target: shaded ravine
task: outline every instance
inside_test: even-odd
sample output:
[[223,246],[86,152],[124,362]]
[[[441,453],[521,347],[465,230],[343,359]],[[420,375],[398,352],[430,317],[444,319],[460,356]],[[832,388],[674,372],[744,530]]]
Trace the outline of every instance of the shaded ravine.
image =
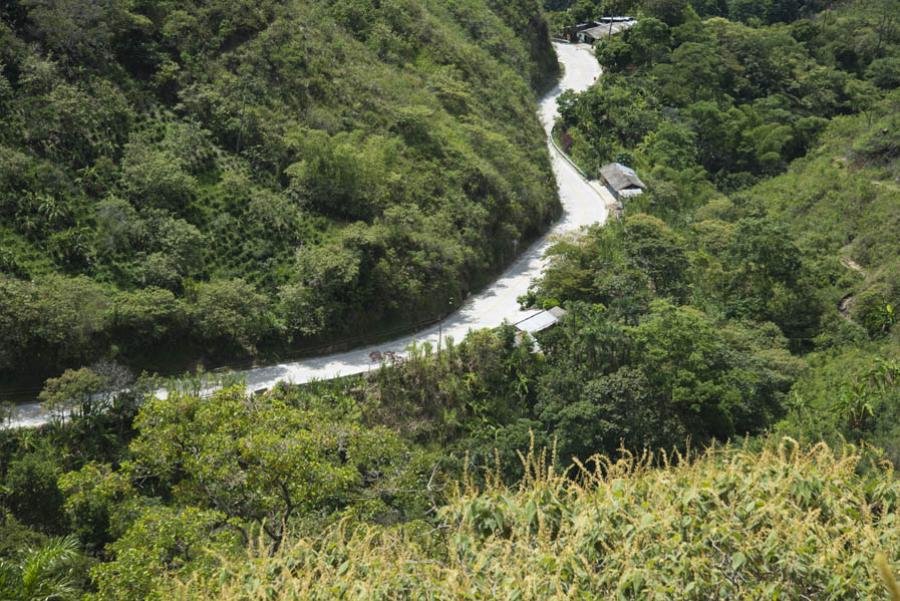
[[[554,237],[592,224],[606,222],[608,204],[615,202],[606,190],[588,182],[578,171],[550,142],[550,135],[557,113],[557,99],[566,90],[582,91],[590,87],[599,77],[601,70],[589,46],[554,43],[554,47],[565,72],[558,84],[541,99],[538,109],[539,117],[548,136],[548,147],[564,213],[550,231],[537,241],[483,291],[470,297],[460,308],[437,325],[404,337],[342,353],[238,371],[236,376],[243,378],[251,391],[270,388],[279,382],[303,383],[315,380],[325,380],[362,373],[380,366],[369,357],[374,352],[394,352],[400,357],[412,343],[430,343],[436,347],[440,336],[461,340],[471,330],[496,327],[507,321],[515,323],[537,312],[520,310],[517,298],[526,293],[532,280],[540,275],[546,264],[544,256]],[[14,427],[34,427],[49,421],[37,402],[17,406],[17,412],[10,425]]]

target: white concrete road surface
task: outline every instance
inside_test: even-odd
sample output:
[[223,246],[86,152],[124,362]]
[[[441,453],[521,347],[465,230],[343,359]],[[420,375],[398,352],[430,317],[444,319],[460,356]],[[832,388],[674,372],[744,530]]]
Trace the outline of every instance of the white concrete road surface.
[[[436,346],[440,330],[445,337],[451,336],[459,342],[471,330],[495,327],[506,321],[514,323],[532,315],[536,311],[521,311],[516,298],[526,293],[532,280],[539,276],[546,264],[544,254],[554,237],[596,223],[604,223],[607,217],[607,205],[614,200],[604,188],[589,183],[549,142],[549,135],[557,113],[557,98],[565,90],[583,91],[592,85],[600,75],[601,70],[588,45],[558,44],[553,44],[565,73],[559,84],[539,102],[539,116],[548,134],[548,146],[564,212],[561,218],[549,232],[526,251],[494,282],[481,292],[470,297],[458,310],[447,317],[441,324],[392,341],[333,355],[259,367],[240,372],[251,391],[271,387],[279,382],[302,383],[361,373],[379,367],[370,358],[370,353],[391,351],[401,355],[413,343],[429,342]],[[12,425],[28,427],[42,424],[47,420],[37,404],[21,405]]]

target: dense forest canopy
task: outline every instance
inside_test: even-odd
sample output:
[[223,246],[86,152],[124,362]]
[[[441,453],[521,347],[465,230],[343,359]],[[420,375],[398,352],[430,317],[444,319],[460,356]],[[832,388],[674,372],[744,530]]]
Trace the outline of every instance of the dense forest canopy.
[[252,355],[260,348],[361,331],[375,323],[413,321],[434,315],[450,296],[458,300],[513,257],[519,243],[537,235],[560,211],[534,107],[535,90],[545,87],[558,68],[535,0],[511,2],[386,0],[166,2],[135,0],[15,0],[0,7],[0,339],[0,374],[34,371],[45,374],[105,357],[147,361],[156,353],[187,344],[193,355]]
[[[636,167],[648,191],[624,201],[619,218],[554,241],[546,270],[521,300],[523,307],[564,307],[558,325],[528,337],[509,324],[393,356],[370,374],[254,393],[225,375],[213,393],[207,376],[165,384],[107,360],[48,379],[39,397],[53,419],[40,430],[0,430],[0,598],[116,601],[139,599],[495,598],[499,589],[513,598],[861,598],[898,600],[900,457],[900,236],[900,27],[896,2],[546,1],[552,29],[611,13],[637,15],[637,25],[593,48],[606,73],[590,90],[562,96],[555,139],[588,174],[616,160]],[[107,354],[107,346],[192,340],[248,352],[274,334],[313,337],[375,300],[383,314],[406,307],[398,291],[436,297],[507,257],[503,244],[540,228],[557,210],[530,93],[553,71],[539,8],[525,2],[346,2],[234,5],[109,4],[109,14],[55,10],[35,0],[4,13],[16,61],[3,58],[4,146],[16,204],[34,189],[37,204],[69,189],[59,229],[20,230],[20,221],[5,220],[0,307],[7,370],[24,356],[56,365]],[[72,228],[84,232],[90,262],[66,264],[47,250]],[[222,245],[276,245],[264,262],[212,263]],[[146,285],[137,277],[175,257],[182,261],[172,286]],[[121,124],[71,97],[76,93],[130,114]],[[83,115],[35,121],[21,103]],[[136,43],[156,49],[139,68],[127,59]],[[246,230],[252,213],[283,229]],[[60,126],[90,135],[62,137]]]

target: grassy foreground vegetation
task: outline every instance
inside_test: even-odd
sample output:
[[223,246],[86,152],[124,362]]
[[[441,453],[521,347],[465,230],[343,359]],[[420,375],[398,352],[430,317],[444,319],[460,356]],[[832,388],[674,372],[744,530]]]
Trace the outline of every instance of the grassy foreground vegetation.
[[[533,454],[525,458],[525,477],[518,486],[506,487],[495,473],[483,487],[466,480],[452,492],[432,524],[412,523],[397,527],[370,526],[359,529],[340,523],[321,536],[300,538],[273,554],[252,546],[246,557],[231,559],[204,574],[165,584],[163,597],[177,599],[293,600],[298,599],[712,599],[890,599],[888,589],[873,560],[877,553],[900,548],[900,485],[890,472],[857,474],[861,456],[852,449],[837,453],[824,445],[803,449],[790,439],[762,443],[760,450],[743,447],[712,448],[695,456],[598,456],[566,475]],[[658,462],[672,463],[660,470]]]

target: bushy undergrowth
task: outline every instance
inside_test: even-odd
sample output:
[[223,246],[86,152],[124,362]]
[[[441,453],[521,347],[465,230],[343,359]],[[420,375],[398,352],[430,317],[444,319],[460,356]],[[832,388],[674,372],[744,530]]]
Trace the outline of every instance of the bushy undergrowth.
[[890,595],[874,558],[882,551],[895,570],[900,557],[900,485],[890,472],[858,476],[862,455],[854,448],[836,452],[823,444],[803,450],[789,438],[755,451],[747,445],[709,450],[695,458],[623,455],[618,461],[599,456],[568,479],[534,454],[526,458],[527,476],[516,489],[491,481],[479,490],[467,478],[439,514],[436,527],[413,523],[393,528],[340,526],[314,539],[293,540],[271,556],[262,549],[251,549],[248,556],[226,561],[216,572],[171,584],[162,597],[186,599],[662,599],[880,599]]

